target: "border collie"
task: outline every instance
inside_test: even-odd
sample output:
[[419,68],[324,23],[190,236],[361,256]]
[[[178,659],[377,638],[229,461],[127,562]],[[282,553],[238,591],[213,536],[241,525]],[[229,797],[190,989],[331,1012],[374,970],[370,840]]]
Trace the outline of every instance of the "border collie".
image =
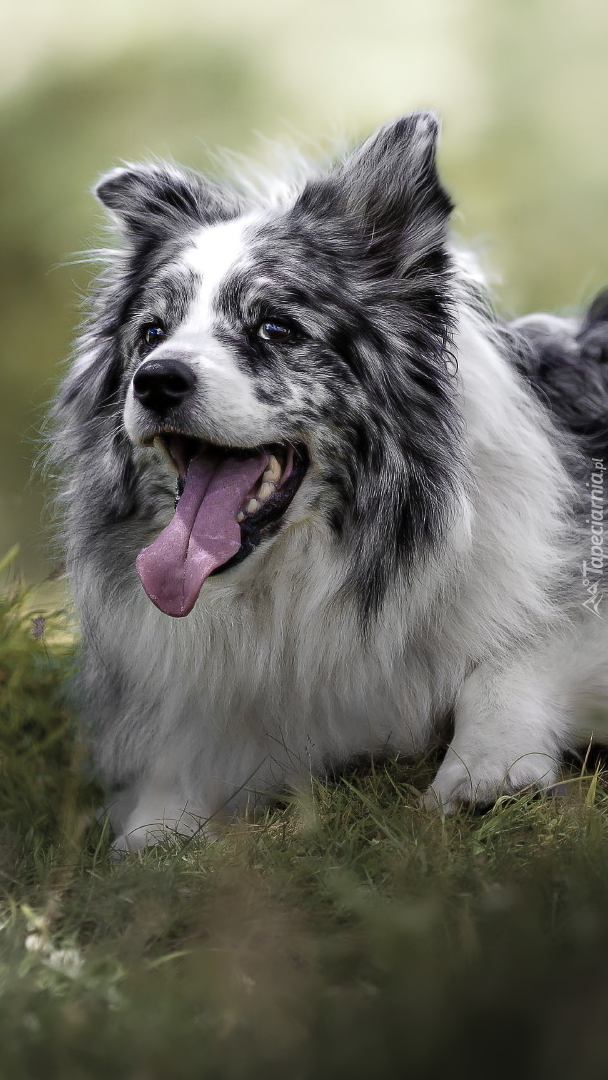
[[111,792],[117,849],[136,849],[172,831],[189,833],[362,754],[420,755],[449,729],[452,738],[425,802],[448,813],[465,804],[488,805],[503,793],[553,785],[563,753],[588,738],[596,712],[608,703],[608,597],[602,605],[603,515],[608,486],[607,304],[583,321],[534,316],[507,327],[490,311],[479,276],[448,240],[451,203],[435,171],[437,120],[421,112],[387,125],[332,167],[262,197],[243,184],[224,189],[197,174],[164,164],[129,165],[104,175],[95,190],[118,232],[57,402],[51,453],[60,487],[68,575],[82,626],[83,656],[77,694],[101,776]]

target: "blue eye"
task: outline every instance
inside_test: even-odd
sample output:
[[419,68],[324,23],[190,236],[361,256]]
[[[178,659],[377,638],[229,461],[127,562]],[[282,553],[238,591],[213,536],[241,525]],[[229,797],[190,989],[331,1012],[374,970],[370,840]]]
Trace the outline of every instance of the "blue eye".
[[291,332],[290,328],[280,323],[272,321],[266,321],[261,324],[258,329],[258,334],[263,340],[275,342],[283,342],[291,336]]
[[156,325],[143,328],[142,337],[144,345],[148,348],[153,348],[162,342],[166,335],[164,329]]

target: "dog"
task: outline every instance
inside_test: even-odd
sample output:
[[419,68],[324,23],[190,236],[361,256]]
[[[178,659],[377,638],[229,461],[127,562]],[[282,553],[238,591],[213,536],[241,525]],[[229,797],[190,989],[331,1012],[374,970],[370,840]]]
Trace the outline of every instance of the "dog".
[[608,464],[607,304],[591,310],[585,321],[536,315],[507,326],[492,312],[480,274],[448,236],[452,204],[436,172],[437,121],[433,113],[415,113],[386,126],[331,166],[257,196],[246,184],[221,185],[170,164],[130,164],[105,174],[94,189],[120,239],[105,259],[88,317],[54,408],[51,460],[57,474],[67,572],[82,628],[82,662],[75,692],[100,776],[108,788],[117,850],[134,850],[172,833],[213,832],[217,822],[362,755],[417,757],[451,730],[451,740],[424,802],[449,814],[464,805],[488,806],[501,795],[554,785],[563,754],[586,741],[608,699],[608,601],[603,598],[605,477]]

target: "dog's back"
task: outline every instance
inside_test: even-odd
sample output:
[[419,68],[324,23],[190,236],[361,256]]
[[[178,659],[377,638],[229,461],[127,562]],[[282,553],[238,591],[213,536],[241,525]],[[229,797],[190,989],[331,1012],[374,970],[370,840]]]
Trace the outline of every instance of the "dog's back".
[[582,320],[542,314],[527,315],[510,324],[522,345],[516,352],[516,364],[542,402],[546,404],[559,422],[575,435],[585,453],[592,457],[608,459],[608,289],[598,295]]

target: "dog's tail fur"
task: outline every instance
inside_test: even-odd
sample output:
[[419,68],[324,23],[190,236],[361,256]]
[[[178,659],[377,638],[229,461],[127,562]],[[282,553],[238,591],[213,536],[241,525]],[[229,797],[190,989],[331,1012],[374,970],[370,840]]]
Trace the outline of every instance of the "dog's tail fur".
[[608,289],[596,296],[582,321],[542,314],[528,315],[510,324],[517,339],[517,367],[528,380],[537,395],[563,425],[576,436],[582,449],[591,457],[608,458]]

